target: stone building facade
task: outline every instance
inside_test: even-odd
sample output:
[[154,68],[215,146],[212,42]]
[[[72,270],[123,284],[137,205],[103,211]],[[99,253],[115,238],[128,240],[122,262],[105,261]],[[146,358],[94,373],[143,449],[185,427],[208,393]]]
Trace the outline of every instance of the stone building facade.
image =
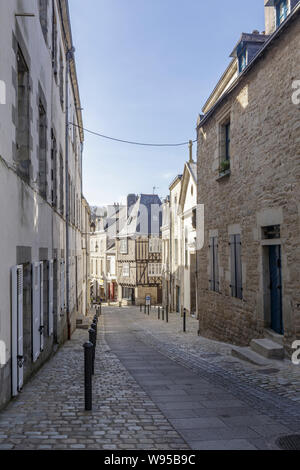
[[[1,254],[0,277],[0,351],[0,406],[19,393],[24,383],[49,357],[58,346],[70,336],[76,325],[76,314],[83,310],[83,264],[81,214],[82,208],[81,179],[83,135],[81,109],[68,7],[67,0],[48,1],[44,0],[12,0],[0,3],[0,39],[2,46],[0,54],[0,80],[6,84],[6,95],[0,106],[0,250]],[[68,121],[76,124],[67,126]]]
[[126,305],[144,305],[148,295],[152,304],[161,304],[162,300],[162,289],[161,285],[162,279],[162,250],[161,235],[160,231],[162,223],[162,218],[161,199],[156,195],[150,195],[142,194],[138,196],[132,195],[128,195],[127,212],[127,217],[117,237],[116,246],[117,279],[118,285],[118,301]]
[[[284,345],[286,351],[290,353],[293,340],[300,337],[300,168],[300,133],[299,106],[292,101],[294,81],[300,79],[300,5],[298,1],[272,2],[265,0],[266,31],[260,35],[256,30],[250,34],[243,34],[232,54],[233,59],[203,109],[204,115],[199,117],[197,128],[198,138],[198,204],[205,204],[205,247],[197,253],[199,278],[198,284],[199,326],[200,334],[246,346],[255,338],[270,337]],[[286,5],[286,9],[281,9],[282,3]]]

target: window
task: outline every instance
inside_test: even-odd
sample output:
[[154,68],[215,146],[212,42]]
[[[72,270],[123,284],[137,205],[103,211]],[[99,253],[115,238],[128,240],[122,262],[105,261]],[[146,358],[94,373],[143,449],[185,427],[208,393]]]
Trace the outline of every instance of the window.
[[63,157],[61,153],[60,154],[60,171],[59,169],[60,175],[60,211],[63,216],[64,213],[64,166]]
[[51,131],[51,198],[52,206],[56,208],[57,206],[57,145],[56,140],[53,129]]
[[41,101],[39,101],[39,180],[38,178],[39,184],[39,190],[41,195],[46,199],[47,195],[47,137],[46,116],[46,112],[43,105]]
[[231,124],[230,119],[225,119],[227,120],[223,122],[220,127],[220,167],[219,169],[220,173],[223,173],[229,170],[230,170],[231,148]]
[[196,229],[197,227],[197,209],[195,209],[197,208],[193,209],[192,214],[192,225],[193,229]]
[[57,74],[58,66],[57,62],[58,56],[57,33],[57,21],[55,11],[54,1],[53,3],[52,22],[52,61],[53,71],[55,79],[56,82],[57,80]]
[[244,48],[242,52],[240,54],[238,58],[239,66],[239,71],[240,73],[245,69],[247,65],[247,61],[248,55],[247,48]]
[[187,226],[185,229],[185,259],[184,261],[186,269],[187,268],[189,263],[189,259],[188,244],[188,235]]
[[218,252],[218,237],[211,237],[209,246],[210,252],[210,290],[212,291],[219,292],[219,273]]
[[124,264],[122,270],[122,276],[125,277],[129,277],[130,275],[130,269],[129,264]]
[[60,50],[60,70],[59,72],[60,76],[59,80],[60,98],[61,105],[63,108],[64,102],[64,66],[62,50]]
[[280,0],[276,2],[276,22],[278,28],[288,16],[288,1],[286,0]]
[[148,268],[148,273],[149,277],[160,277],[162,274],[162,264],[160,263],[149,263]]
[[177,267],[178,264],[178,239],[175,239],[174,242],[174,262]]
[[29,181],[30,169],[30,148],[29,141],[30,143],[29,134],[30,129],[29,108],[30,99],[29,84],[29,71],[22,53],[20,49],[18,49],[17,56],[17,81],[18,79],[17,88],[17,111],[16,134],[16,149],[17,171],[19,175],[27,181]]
[[48,24],[47,20],[48,14],[48,0],[39,0],[39,14],[40,22],[42,29],[43,34],[46,42],[47,42]]
[[230,159],[230,122],[225,125],[225,159],[229,161]]
[[231,265],[231,296],[241,299],[243,298],[242,275],[241,247],[241,235],[230,235],[230,243]]
[[159,238],[150,238],[149,241],[149,252],[152,253],[161,253],[162,251],[162,240]]
[[120,242],[120,253],[123,254],[128,254],[128,241],[125,237],[125,239],[121,239]]

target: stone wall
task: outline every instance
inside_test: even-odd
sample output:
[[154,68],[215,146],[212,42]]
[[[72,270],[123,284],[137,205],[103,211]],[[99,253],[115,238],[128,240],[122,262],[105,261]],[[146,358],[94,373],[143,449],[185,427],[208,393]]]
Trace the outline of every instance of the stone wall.
[[[281,244],[282,254],[283,318],[285,331],[284,338],[286,349],[290,351],[292,341],[300,336],[300,202],[300,132],[299,107],[292,103],[292,83],[300,77],[299,16],[295,19],[241,80],[239,84],[215,110],[209,119],[198,131],[198,204],[205,204],[205,246],[197,255],[199,275],[198,286],[198,304],[201,334],[242,345],[248,345],[252,338],[263,336],[264,328],[270,327],[270,319],[267,310],[267,288],[265,274],[265,255],[266,249],[262,235],[262,226],[280,224],[281,238],[275,242]],[[231,297],[230,280],[230,256],[229,235],[240,232],[242,244],[243,300]],[[229,114],[231,122],[231,175],[219,179],[219,126]],[[211,235],[218,236],[220,293],[209,291],[209,239]]]

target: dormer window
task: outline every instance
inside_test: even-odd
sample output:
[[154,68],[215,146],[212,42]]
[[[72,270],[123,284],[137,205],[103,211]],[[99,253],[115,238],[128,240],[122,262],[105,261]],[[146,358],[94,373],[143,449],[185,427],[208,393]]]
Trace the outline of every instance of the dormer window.
[[244,48],[240,54],[238,58],[239,64],[239,73],[240,73],[246,68],[247,64],[247,56],[248,58],[247,48]]
[[278,28],[284,21],[287,18],[288,14],[288,0],[278,0],[275,5],[276,5],[276,24]]

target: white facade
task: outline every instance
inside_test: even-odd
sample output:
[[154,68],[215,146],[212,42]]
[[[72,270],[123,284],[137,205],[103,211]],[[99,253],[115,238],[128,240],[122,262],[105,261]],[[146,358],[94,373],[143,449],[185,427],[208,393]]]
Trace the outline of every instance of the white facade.
[[[68,127],[69,161],[66,172],[66,101],[68,92],[69,108],[69,121],[82,126],[79,94],[74,60],[71,61],[68,77],[68,90],[66,90],[66,51],[73,46],[68,13],[68,2],[62,1],[46,2],[34,0],[11,0],[0,3],[0,80],[5,83],[6,93],[4,104],[0,104],[0,240],[1,263],[0,268],[0,343],[5,345],[5,360],[0,369],[0,407],[12,396],[11,381],[12,371],[24,376],[24,381],[50,356],[54,344],[62,342],[76,326],[76,313],[82,309],[82,285],[83,281],[82,262],[81,213],[81,163],[83,134],[74,126]],[[69,217],[69,256],[67,260],[66,231],[66,221]],[[16,335],[22,331],[22,348],[16,344]],[[69,180],[69,196],[68,201],[65,194],[67,175]],[[67,277],[69,265],[69,297],[67,293]],[[21,289],[23,294],[17,298],[15,292]],[[18,16],[24,13],[29,13],[35,16]]]

